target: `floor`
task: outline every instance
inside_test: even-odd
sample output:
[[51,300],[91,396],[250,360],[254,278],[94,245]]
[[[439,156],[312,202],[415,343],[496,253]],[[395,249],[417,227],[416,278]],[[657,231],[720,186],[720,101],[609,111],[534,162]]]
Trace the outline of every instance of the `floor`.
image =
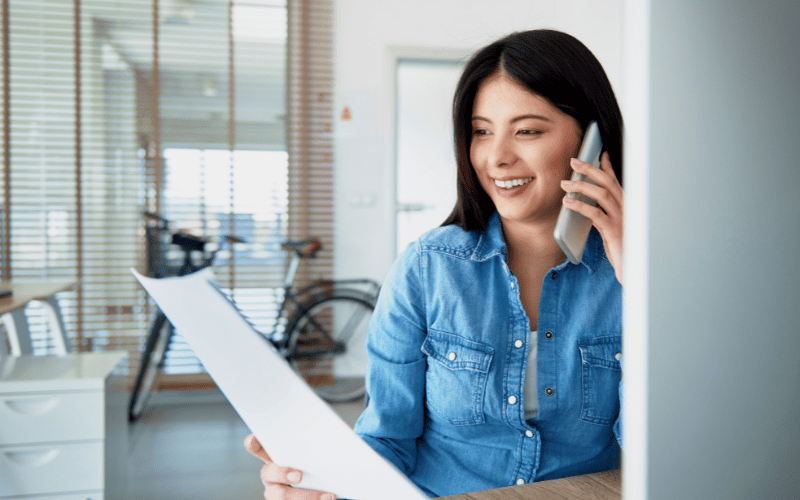
[[[224,499],[255,500],[264,498],[259,476],[261,462],[246,451],[242,443],[249,431],[233,409],[219,392],[208,392],[162,393],[154,394],[145,412],[129,429],[129,449],[128,486],[131,500]],[[333,406],[339,415],[352,426],[363,408],[363,400]]]

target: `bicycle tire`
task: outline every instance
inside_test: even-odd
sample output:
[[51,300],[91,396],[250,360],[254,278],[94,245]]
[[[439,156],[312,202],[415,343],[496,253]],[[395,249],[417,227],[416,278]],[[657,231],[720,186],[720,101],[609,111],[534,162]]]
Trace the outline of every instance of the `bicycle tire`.
[[147,337],[140,361],[140,365],[129,401],[128,416],[130,422],[134,422],[142,413],[151,393],[158,370],[163,363],[165,353],[168,349],[174,329],[163,313],[159,311],[154,319]]
[[[300,305],[300,310],[291,317],[287,324],[288,341],[285,355],[295,370],[308,376],[308,366],[303,369],[302,365],[317,362],[321,359],[331,359],[330,365],[323,368],[324,374],[311,384],[313,390],[322,398],[330,403],[351,401],[363,397],[366,392],[365,384],[367,360],[366,353],[366,334],[374,308],[375,297],[359,290],[341,289],[334,289],[317,293]],[[328,342],[327,346],[309,355],[304,355],[304,344],[317,344]],[[339,345],[331,349],[330,339]],[[310,378],[315,378],[313,371]]]

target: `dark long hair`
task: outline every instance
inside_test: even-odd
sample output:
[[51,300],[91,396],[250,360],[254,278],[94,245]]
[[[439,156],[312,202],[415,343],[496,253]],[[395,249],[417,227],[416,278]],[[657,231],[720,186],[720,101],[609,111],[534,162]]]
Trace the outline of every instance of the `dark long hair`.
[[603,142],[604,150],[608,152],[617,177],[622,183],[622,116],[610,83],[600,63],[587,47],[573,36],[558,31],[541,29],[510,34],[478,51],[468,62],[458,83],[453,104],[453,116],[455,147],[457,166],[457,202],[451,213],[442,225],[456,225],[465,230],[485,230],[496,207],[480,184],[470,160],[473,103],[479,86],[486,78],[500,70],[531,91],[545,98],[562,111],[575,118],[584,131],[591,120],[597,120]]

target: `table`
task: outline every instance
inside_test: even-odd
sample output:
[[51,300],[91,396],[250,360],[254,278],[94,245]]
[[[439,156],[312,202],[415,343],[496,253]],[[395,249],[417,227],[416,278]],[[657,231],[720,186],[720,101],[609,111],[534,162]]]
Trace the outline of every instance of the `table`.
[[603,472],[584,475],[496,489],[444,497],[440,497],[439,500],[569,500],[575,499],[590,500],[621,500],[621,470],[613,470]]
[[0,283],[0,290],[12,290],[12,296],[0,298],[0,314],[7,330],[12,355],[31,354],[32,349],[29,331],[24,309],[32,301],[37,301],[42,304],[50,323],[57,354],[64,354],[68,353],[65,328],[58,303],[54,297],[56,293],[72,289],[77,285],[72,281],[12,281]]

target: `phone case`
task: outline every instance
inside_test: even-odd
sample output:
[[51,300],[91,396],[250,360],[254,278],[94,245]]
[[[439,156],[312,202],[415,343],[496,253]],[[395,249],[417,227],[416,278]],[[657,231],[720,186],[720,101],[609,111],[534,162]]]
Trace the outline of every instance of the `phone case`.
[[[592,224],[591,220],[579,213],[562,205],[554,233],[554,238],[569,259],[571,263],[576,264],[581,262],[585,247]],[[579,160],[589,163],[599,168],[602,145],[599,129],[596,122],[592,121],[587,128],[578,157]],[[596,207],[596,201],[579,193],[571,193],[567,196]],[[571,180],[576,181],[584,181],[596,184],[584,175],[574,171]]]

